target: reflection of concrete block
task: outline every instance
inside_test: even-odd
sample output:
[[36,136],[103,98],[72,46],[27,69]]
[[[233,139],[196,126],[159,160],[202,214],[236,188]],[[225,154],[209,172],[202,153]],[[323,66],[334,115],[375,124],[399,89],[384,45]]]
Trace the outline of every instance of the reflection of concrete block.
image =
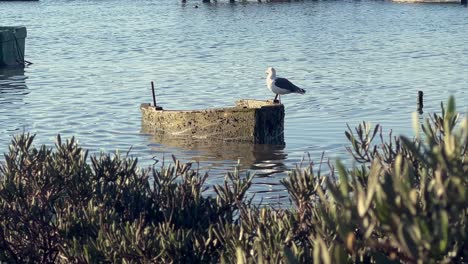
[[9,67],[13,66],[20,67],[24,67],[25,41],[27,34],[25,27],[0,27],[0,67]]
[[142,113],[142,127],[144,132],[157,134],[163,136],[216,140],[233,141],[239,141],[263,144],[284,144],[284,105],[274,103],[270,100],[266,101],[252,100],[241,100],[236,102],[236,106],[232,107],[184,111],[156,109],[148,104],[142,104],[140,108]]

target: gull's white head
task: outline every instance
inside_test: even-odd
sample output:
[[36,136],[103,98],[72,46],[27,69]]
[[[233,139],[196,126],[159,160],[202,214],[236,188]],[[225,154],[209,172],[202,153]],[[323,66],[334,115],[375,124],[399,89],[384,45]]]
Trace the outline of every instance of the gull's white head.
[[276,76],[276,71],[273,67],[269,67],[268,69],[267,67],[266,74],[270,77],[275,78]]
[[273,67],[269,67],[268,69],[267,67],[266,73],[269,74],[275,74],[276,72],[276,71]]

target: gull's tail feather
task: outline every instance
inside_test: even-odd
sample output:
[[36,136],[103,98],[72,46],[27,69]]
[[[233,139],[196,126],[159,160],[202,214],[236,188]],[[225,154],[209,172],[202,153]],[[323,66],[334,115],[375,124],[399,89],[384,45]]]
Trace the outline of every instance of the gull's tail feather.
[[304,89],[298,88],[297,93],[301,94],[305,94],[306,92]]

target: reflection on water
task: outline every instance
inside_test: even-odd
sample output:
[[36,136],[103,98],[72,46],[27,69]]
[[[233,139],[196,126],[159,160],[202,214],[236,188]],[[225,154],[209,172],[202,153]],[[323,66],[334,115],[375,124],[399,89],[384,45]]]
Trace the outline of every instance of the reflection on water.
[[[170,155],[174,155],[178,159],[184,162],[197,162],[199,167],[193,166],[203,171],[208,171],[210,176],[207,180],[208,185],[220,184],[227,171],[233,171],[237,165],[243,175],[246,171],[255,172],[254,184],[251,188],[250,195],[255,195],[253,200],[257,203],[263,203],[271,205],[278,204],[284,204],[288,202],[286,192],[284,188],[279,182],[280,179],[284,178],[288,169],[286,165],[287,155],[285,151],[285,145],[269,145],[227,141],[217,141],[186,139],[178,137],[165,137],[147,134],[150,142],[149,146],[154,156],[153,159],[158,163],[171,160]],[[190,160],[184,160],[189,156]]]
[[[347,122],[352,128],[364,120],[382,126],[386,134],[392,128],[395,134],[413,135],[411,116],[415,110],[417,91],[424,91],[424,116],[440,111],[440,101],[446,101],[449,95],[456,95],[458,110],[465,112],[468,104],[468,74],[463,74],[468,68],[467,61],[462,59],[468,56],[466,25],[468,14],[465,8],[455,5],[403,5],[385,1],[296,1],[278,4],[253,1],[232,5],[224,1],[192,9],[193,2],[185,7],[175,0],[146,1],[110,0],[69,1],[41,0],[39,5],[28,3],[1,3],[0,13],[1,23],[8,25],[25,25],[28,29],[26,58],[35,63],[23,72],[0,72],[0,153],[6,151],[12,134],[25,130],[37,134],[35,144],[53,144],[57,132],[66,137],[76,136],[83,147],[93,152],[132,149],[131,154],[139,158],[142,166],[151,165],[157,159],[171,160],[170,153],[182,160],[198,159],[210,175],[208,184],[221,184],[226,171],[232,171],[240,158],[241,168],[266,177],[256,177],[251,189],[261,199],[275,201],[286,194],[278,182],[287,174],[283,170],[294,168],[308,152],[314,162],[319,160],[324,151],[327,158],[349,159],[344,147],[349,144],[344,134]],[[141,132],[140,103],[151,102],[150,80],[156,81],[158,101],[166,109],[200,109],[226,106],[241,98],[264,99],[273,97],[264,84],[264,71],[269,65],[277,68],[279,76],[287,77],[307,89],[305,96],[284,96],[285,114],[285,146],[262,146],[189,142],[161,141]]]
[[17,133],[21,132],[21,128],[15,125],[12,126],[12,120],[20,120],[24,118],[19,110],[24,103],[23,100],[25,95],[29,94],[29,90],[25,82],[27,78],[24,74],[24,68],[6,68],[4,69],[0,69],[0,124],[3,124],[0,128],[0,134],[6,134],[10,137],[13,133]]
[[216,164],[220,165],[219,169],[226,171],[225,164],[230,163],[234,166],[239,162],[240,169],[245,170],[253,169],[260,176],[265,176],[285,171],[286,167],[284,163],[288,155],[284,152],[285,145],[264,145],[241,142],[186,139],[178,137],[173,137],[154,135],[150,135],[150,148],[155,152],[155,158],[166,153],[171,153],[178,157],[182,158],[188,156],[194,161],[199,162],[202,169],[216,169]]
[[5,104],[17,102],[22,100],[23,96],[29,93],[25,81],[27,79],[24,74],[24,68],[9,68],[1,69],[0,67],[0,104]]

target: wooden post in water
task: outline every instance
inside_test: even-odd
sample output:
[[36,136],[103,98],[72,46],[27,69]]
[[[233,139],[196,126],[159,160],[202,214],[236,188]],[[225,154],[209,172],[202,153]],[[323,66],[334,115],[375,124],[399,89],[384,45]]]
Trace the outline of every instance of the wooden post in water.
[[419,113],[422,114],[423,112],[423,91],[418,91],[418,95],[417,108]]
[[461,4],[466,6],[467,4],[467,0],[461,0]]

